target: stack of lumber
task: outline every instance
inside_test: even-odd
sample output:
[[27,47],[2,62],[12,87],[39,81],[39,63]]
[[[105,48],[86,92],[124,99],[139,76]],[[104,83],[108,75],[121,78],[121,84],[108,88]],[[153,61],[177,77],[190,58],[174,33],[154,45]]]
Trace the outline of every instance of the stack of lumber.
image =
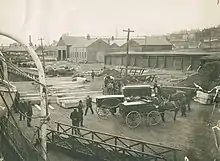
[[61,107],[66,108],[73,107],[77,106],[80,100],[84,101],[89,94],[91,98],[92,96],[92,100],[95,100],[96,97],[102,95],[102,91],[86,91],[84,92],[79,92],[71,93],[67,93],[63,95],[57,96],[56,99],[57,104]]
[[201,91],[197,91],[196,96],[194,99],[194,101],[195,101],[202,104],[207,105],[212,104],[212,99],[213,101],[214,94],[211,94],[205,93]]

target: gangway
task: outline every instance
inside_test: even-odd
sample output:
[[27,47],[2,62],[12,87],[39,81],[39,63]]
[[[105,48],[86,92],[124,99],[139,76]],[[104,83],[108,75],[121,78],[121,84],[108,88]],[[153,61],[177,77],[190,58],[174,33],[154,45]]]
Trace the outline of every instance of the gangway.
[[111,160],[118,161],[177,161],[181,157],[182,161],[184,157],[180,155],[180,150],[173,148],[160,145],[153,144],[138,140],[124,137],[101,132],[84,128],[77,127],[58,122],[56,122],[56,130],[52,129],[47,129],[47,140],[49,149],[52,148],[59,149],[59,151],[64,151],[70,155],[80,157],[88,158],[89,160],[106,161],[113,161]]

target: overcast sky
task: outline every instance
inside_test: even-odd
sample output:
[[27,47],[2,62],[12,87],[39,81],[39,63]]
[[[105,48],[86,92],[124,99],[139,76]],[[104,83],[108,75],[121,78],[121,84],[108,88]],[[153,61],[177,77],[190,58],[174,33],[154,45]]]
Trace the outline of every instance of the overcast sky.
[[[30,33],[33,37],[33,43],[39,43],[38,37],[44,37],[46,43],[53,40],[53,39],[58,40],[62,33],[68,32],[72,35],[80,35],[84,36],[88,33],[93,36],[109,36],[116,35],[116,28],[119,36],[125,36],[122,30],[129,27],[135,30],[135,33],[132,33],[133,36],[138,35],[163,34],[165,33],[188,28],[202,28],[220,24],[220,5],[217,7],[217,0],[0,0],[0,30],[16,34],[26,41],[28,41],[28,36]],[[0,44],[8,42],[0,36]]]

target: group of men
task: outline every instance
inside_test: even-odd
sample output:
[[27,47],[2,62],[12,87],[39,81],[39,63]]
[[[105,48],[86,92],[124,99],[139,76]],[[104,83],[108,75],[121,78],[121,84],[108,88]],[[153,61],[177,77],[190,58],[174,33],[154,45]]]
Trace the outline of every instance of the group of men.
[[33,112],[31,102],[32,101],[28,100],[20,99],[20,95],[19,92],[17,92],[15,97],[14,106],[13,104],[15,112],[15,113],[19,113],[20,116],[19,119],[21,121],[25,120],[27,117],[27,126],[30,127],[31,127],[31,124]]
[[107,94],[113,95],[111,94],[121,94],[121,89],[122,85],[121,81],[119,81],[115,80],[115,79],[114,77],[109,75],[108,73],[104,78],[104,87],[107,91],[106,90]]
[[[82,100],[80,100],[78,105],[77,107],[73,107],[74,109],[72,113],[71,111],[70,118],[72,121],[72,125],[75,126],[79,127],[79,126],[83,127],[84,126],[83,119],[84,121],[84,116],[86,116],[89,109],[90,109],[91,113],[94,114],[94,112],[92,106],[92,98],[89,96],[87,96],[86,101],[86,108],[85,113],[84,115],[83,108],[84,106]],[[80,131],[76,131],[77,134]]]

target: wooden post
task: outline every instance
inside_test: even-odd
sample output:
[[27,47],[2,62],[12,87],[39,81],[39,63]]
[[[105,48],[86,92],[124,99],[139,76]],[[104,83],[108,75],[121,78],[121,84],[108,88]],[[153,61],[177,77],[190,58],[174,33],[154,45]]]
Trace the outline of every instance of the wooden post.
[[167,58],[168,57],[164,56],[164,68],[167,68]]
[[127,32],[127,46],[126,59],[126,68],[125,79],[127,83],[128,69],[128,64],[129,56],[128,58],[129,46],[129,42],[130,32],[135,32],[129,29],[131,28],[128,28],[128,30],[123,30],[123,32]]

